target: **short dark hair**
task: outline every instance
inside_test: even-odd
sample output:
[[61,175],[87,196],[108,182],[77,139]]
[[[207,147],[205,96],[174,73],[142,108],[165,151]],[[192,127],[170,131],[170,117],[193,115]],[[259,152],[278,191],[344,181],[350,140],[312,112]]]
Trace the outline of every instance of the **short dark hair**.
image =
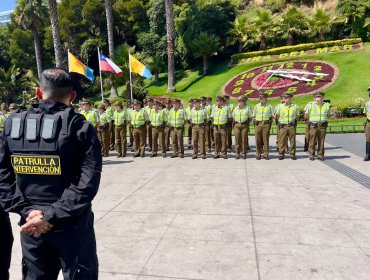
[[70,94],[74,87],[74,82],[71,75],[65,70],[61,68],[50,68],[43,71],[40,78],[40,86],[45,94],[52,98],[64,98]]

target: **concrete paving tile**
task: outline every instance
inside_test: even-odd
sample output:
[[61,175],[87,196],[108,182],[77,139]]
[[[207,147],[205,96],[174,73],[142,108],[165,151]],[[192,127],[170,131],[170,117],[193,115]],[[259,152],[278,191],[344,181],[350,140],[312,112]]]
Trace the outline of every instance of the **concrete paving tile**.
[[370,201],[366,201],[366,200],[346,202],[340,201],[336,201],[330,200],[332,201],[325,201],[321,202],[326,210],[328,215],[332,218],[341,219],[368,219],[370,216]]
[[296,180],[295,175],[294,176],[294,177],[288,175],[284,173],[263,171],[259,170],[260,171],[248,171],[247,174],[248,185],[252,190],[252,188],[273,187],[301,187],[302,183]]
[[200,280],[198,279],[183,278],[179,278],[175,277],[177,278],[172,277],[170,278],[159,276],[148,276],[142,275],[140,276],[139,276],[138,280]]
[[256,242],[266,243],[289,244],[317,245],[330,246],[357,247],[357,246],[336,220],[326,219],[280,217],[279,217],[254,217],[254,225],[256,240]]
[[321,186],[320,188],[309,188],[309,191],[313,197],[317,200],[324,202],[329,201],[355,202],[364,200],[366,201],[370,201],[370,189],[364,188],[363,186],[359,187],[352,186],[347,188],[339,187],[338,188],[326,187]]
[[191,194],[186,200],[182,208],[182,213],[204,214],[227,215],[250,215],[250,209],[249,205],[248,196],[243,196],[232,193],[228,194],[230,195],[211,196],[205,195],[201,196],[197,194]]
[[337,220],[344,229],[353,239],[361,248],[370,248],[370,220]]
[[163,240],[142,272],[145,275],[163,275],[169,277],[207,279],[217,280],[236,279],[258,279],[254,249],[254,245],[250,243],[228,242],[196,241],[184,240]]
[[99,196],[110,195],[119,195],[123,196],[125,195],[129,195],[138,190],[142,185],[134,184],[116,183],[114,184],[101,184],[101,185],[98,192]]
[[175,169],[177,168],[169,168],[164,171],[157,177],[152,180],[152,184],[160,184],[164,182],[168,184],[205,184],[244,185],[246,184],[246,175],[244,169],[236,169],[231,174],[229,170],[221,169],[208,169],[204,170],[200,169],[194,169],[190,171]]
[[136,280],[138,277],[138,275],[126,274],[122,274],[110,272],[99,272],[99,279],[104,280]]
[[269,198],[273,198],[277,200],[282,200],[286,199],[291,200],[315,200],[314,198],[307,187],[263,187],[255,186],[250,188],[250,193],[251,199],[256,199],[254,200]]
[[111,210],[112,208],[116,206],[122,201],[128,197],[128,195],[122,195],[124,196],[118,195],[107,195],[103,196],[101,195],[99,196],[98,196],[93,200],[92,205],[93,211],[107,212]]
[[96,224],[95,229],[97,236],[104,238],[104,236],[115,236],[118,238],[123,237],[128,239],[140,237],[144,238],[155,237],[162,237],[175,215],[176,214],[158,214],[146,213],[110,212],[102,219]]
[[168,239],[201,240],[206,241],[235,241],[254,242],[253,238],[251,220],[251,216],[231,216],[209,215],[200,215],[178,214],[164,237]]
[[241,196],[247,196],[248,194],[248,189],[243,185],[221,185],[210,184],[206,185],[193,185],[193,187],[191,193],[193,195],[199,196],[218,197],[223,196],[227,197],[231,194]]
[[184,165],[183,161],[176,161],[171,167],[171,168],[175,168],[188,170],[201,169],[229,169],[227,170],[233,169],[231,170],[238,169],[245,169],[245,164],[243,160],[235,160],[234,158],[234,154],[230,154],[228,160],[220,159],[215,160],[212,158],[215,154],[207,154],[207,159],[205,160],[201,159],[193,160],[187,164]]
[[258,243],[257,245],[259,257],[259,267],[262,280],[281,280],[294,279],[305,280],[317,279],[354,280],[365,280],[369,279],[370,271],[370,260],[362,251],[357,248],[336,247],[297,245]]
[[147,184],[137,192],[137,194],[150,196],[157,195],[178,196],[187,197],[193,189],[193,185],[183,184],[185,185],[169,185],[164,182],[161,184],[155,184],[151,182]]
[[266,198],[264,199],[252,200],[251,202],[253,211],[253,215],[262,216],[268,216],[291,217],[300,217],[323,218],[330,218],[331,216],[325,208],[318,202],[311,200],[299,200],[291,199],[277,200],[273,198]]
[[104,236],[97,240],[97,245],[100,271],[112,272],[130,274],[139,274],[142,269],[156,247],[160,239],[161,238],[144,238],[128,239],[123,236],[122,237],[112,236]]
[[116,211],[144,212],[150,212],[171,213],[175,213],[181,210],[186,197],[182,196],[168,196],[167,194],[163,194],[152,195],[142,194],[138,193],[133,195],[114,209]]

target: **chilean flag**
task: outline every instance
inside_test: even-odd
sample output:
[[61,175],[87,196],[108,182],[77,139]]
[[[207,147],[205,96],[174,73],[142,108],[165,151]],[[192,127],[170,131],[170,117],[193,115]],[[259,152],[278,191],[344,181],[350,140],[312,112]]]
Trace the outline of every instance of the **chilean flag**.
[[122,76],[123,72],[118,66],[107,57],[100,53],[99,56],[99,60],[100,70],[103,71],[114,73],[118,77]]

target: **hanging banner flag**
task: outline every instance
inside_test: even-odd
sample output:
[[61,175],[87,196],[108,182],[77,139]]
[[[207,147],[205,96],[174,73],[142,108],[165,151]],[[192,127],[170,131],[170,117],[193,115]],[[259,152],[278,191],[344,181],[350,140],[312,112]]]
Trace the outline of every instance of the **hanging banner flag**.
[[145,65],[140,62],[134,57],[130,54],[129,55],[130,67],[130,71],[134,73],[136,73],[148,79],[152,79],[152,75],[150,71]]
[[94,82],[95,77],[94,74],[93,69],[90,68],[81,62],[78,58],[73,55],[68,51],[68,58],[69,72],[79,73],[80,74],[84,76],[92,82]]
[[122,76],[123,72],[115,63],[101,53],[99,53],[99,60],[100,70],[103,71],[114,73],[118,77]]

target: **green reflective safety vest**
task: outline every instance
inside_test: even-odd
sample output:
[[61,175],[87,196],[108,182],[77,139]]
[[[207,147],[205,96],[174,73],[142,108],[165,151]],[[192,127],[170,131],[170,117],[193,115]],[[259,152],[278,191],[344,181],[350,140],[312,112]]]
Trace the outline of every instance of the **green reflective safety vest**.
[[189,105],[188,107],[185,108],[185,111],[187,119],[190,120],[190,116],[192,108],[191,109]]
[[278,113],[279,114],[281,106],[284,106],[286,104],[280,103],[274,108],[273,113],[273,114],[275,117]]
[[114,111],[113,116],[114,120],[114,124],[117,126],[121,126],[121,125],[125,124],[126,116],[126,112],[123,110],[119,110],[121,111]]
[[100,126],[104,126],[110,123],[110,119],[109,115],[105,112],[101,113],[101,114],[99,113]]
[[176,109],[171,109],[169,113],[169,119],[168,119],[170,126],[175,127],[179,127],[184,126],[184,125],[186,118],[186,114],[184,109],[180,109],[174,110]]
[[367,119],[370,121],[370,101],[368,101],[365,105],[365,110]]
[[193,109],[190,111],[190,115],[189,119],[190,119],[192,124],[204,124],[207,118],[207,113],[205,109],[201,108],[197,109]]
[[115,111],[114,110],[112,107],[107,107],[105,111],[108,115],[111,120],[113,120],[113,116]]
[[7,115],[5,114],[0,113],[0,131],[1,133],[4,129],[5,122],[7,118]]
[[254,111],[253,115],[256,121],[267,121],[271,119],[273,115],[273,113],[272,106],[268,103],[267,102],[264,106],[260,103],[259,103],[254,107]]
[[212,115],[213,119],[213,124],[216,125],[223,125],[227,124],[229,117],[229,108],[226,106],[224,106],[220,108],[217,106],[216,105],[213,109]]
[[160,110],[156,111],[154,108],[149,116],[149,117],[151,124],[152,125],[158,127],[156,126],[161,126],[167,119],[166,112],[163,111],[165,110]]
[[328,117],[330,110],[330,106],[328,103],[324,103],[320,106],[315,102],[314,102],[310,105],[309,110],[309,121],[315,123],[327,122],[328,121]]
[[212,110],[213,106],[210,104],[205,106],[205,110],[207,111],[207,115],[209,118],[212,114]]
[[95,127],[99,121],[99,116],[97,112],[98,111],[91,109],[93,110],[91,110],[87,112],[86,111],[84,115],[86,119],[86,120],[93,124]]
[[298,111],[298,107],[294,104],[292,104],[289,106],[288,106],[284,104],[284,105],[279,106],[279,111],[277,111],[277,113],[279,116],[279,123],[282,124],[288,124],[293,122],[297,120],[297,117],[299,113]]
[[226,106],[229,108],[230,113],[232,113],[234,109],[234,104],[231,103]]
[[148,116],[150,116],[151,112],[155,109],[148,107],[150,106],[145,106],[144,109]]
[[133,110],[131,111],[130,116],[130,121],[134,128],[137,128],[145,124],[146,120],[147,120],[146,113],[144,109],[140,109],[139,111]]
[[242,108],[238,108],[240,107],[238,106],[237,105],[233,111],[232,115],[235,122],[239,123],[243,123],[247,121],[248,121],[252,114],[250,106],[246,105]]

